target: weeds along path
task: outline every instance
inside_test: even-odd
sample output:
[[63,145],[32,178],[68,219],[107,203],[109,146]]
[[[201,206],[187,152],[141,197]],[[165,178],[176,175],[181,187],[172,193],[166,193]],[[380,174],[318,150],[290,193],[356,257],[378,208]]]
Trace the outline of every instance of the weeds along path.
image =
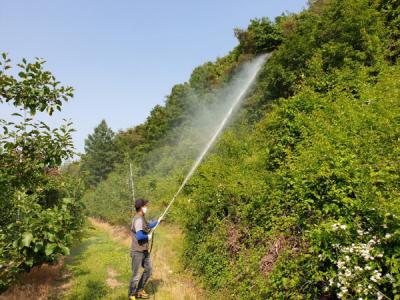
[[[126,299],[128,285],[131,274],[130,244],[131,238],[129,232],[126,228],[113,226],[89,217],[89,225],[86,236],[80,245],[72,251],[71,256],[66,258],[65,263],[66,271],[71,274],[70,288],[62,298],[67,300],[78,299]],[[152,256],[153,262],[153,275],[146,288],[154,300],[153,289],[155,293],[155,299],[165,300],[174,299],[207,299],[205,292],[194,284],[189,275],[185,275],[179,262],[179,253],[182,248],[182,234],[178,228],[170,225],[162,225],[155,237]]]

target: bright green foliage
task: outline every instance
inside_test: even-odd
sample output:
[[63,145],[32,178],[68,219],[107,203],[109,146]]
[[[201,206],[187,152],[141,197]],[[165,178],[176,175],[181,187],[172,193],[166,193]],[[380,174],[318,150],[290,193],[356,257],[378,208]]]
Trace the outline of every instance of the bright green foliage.
[[242,53],[257,54],[270,52],[275,49],[281,44],[282,40],[282,34],[280,29],[277,25],[272,23],[268,18],[264,18],[258,19],[251,20],[250,24],[247,29],[248,30],[235,29],[235,36],[239,39],[239,44],[238,48]]
[[44,111],[51,115],[54,109],[61,109],[62,102],[72,96],[72,87],[61,87],[50,72],[43,70],[44,61],[38,60],[34,63],[28,63],[24,60],[20,65],[19,80],[7,73],[11,62],[4,53],[0,73],[0,103],[8,102],[14,105],[17,109],[24,110],[24,115],[15,112],[13,121],[0,119],[1,131],[0,138],[0,290],[6,288],[19,272],[48,261],[54,261],[57,255],[68,253],[73,234],[78,231],[82,222],[82,204],[78,201],[81,191],[79,178],[71,178],[65,174],[60,174],[58,169],[63,159],[68,159],[73,153],[71,133],[72,133],[71,123],[67,123],[59,128],[51,129],[44,123],[32,120],[36,111]]
[[51,72],[43,70],[44,60],[38,59],[33,63],[29,63],[24,59],[18,65],[20,70],[18,73],[19,80],[12,76],[6,74],[6,71],[12,68],[11,62],[6,53],[2,53],[3,60],[0,64],[1,69],[0,74],[1,81],[0,90],[1,103],[10,103],[17,107],[21,107],[28,110],[33,115],[38,111],[46,111],[51,115],[55,109],[61,110],[62,102],[67,100],[73,96],[73,88],[69,87],[59,86],[60,82],[58,82]]
[[[238,33],[240,44],[229,55],[195,69],[188,83],[175,86],[164,107],[158,107],[144,124],[118,135],[119,143],[133,145],[129,157],[134,163],[138,196],[149,197],[153,202],[153,212],[163,207],[175,192],[197,154],[195,150],[201,140],[189,119],[197,111],[215,101],[214,92],[229,81],[240,63],[261,52],[275,49],[259,76],[257,85],[238,114],[236,121],[224,134],[185,188],[170,216],[183,224],[186,233],[184,262],[194,273],[202,277],[207,288],[225,290],[234,299],[355,299],[400,298],[400,221],[400,163],[400,101],[400,68],[397,62],[399,1],[333,0],[310,1],[310,7],[300,14],[279,16],[274,24],[265,19],[252,21],[247,30]],[[128,178],[126,169],[102,182],[99,190],[93,192],[96,196],[87,195],[87,203],[104,203],[95,214],[116,222],[122,222],[106,209],[107,205],[123,208],[121,203],[129,203],[128,194],[115,196],[110,205],[102,194],[110,195],[117,178],[122,182]]]
[[106,178],[109,173],[114,169],[114,165],[118,158],[118,154],[114,142],[114,133],[111,128],[108,127],[106,121],[102,120],[98,126],[94,129],[94,133],[88,136],[88,137],[85,141],[85,154],[82,159],[82,170],[85,174],[85,181],[88,187],[93,187]]
[[[341,293],[336,286],[328,286],[329,280],[337,280],[337,262],[350,256],[354,283],[348,289],[351,296],[361,282],[365,291],[364,278],[370,278],[375,269],[384,275],[389,273],[398,283],[399,235],[399,204],[399,152],[398,139],[399,133],[398,118],[400,113],[398,68],[389,68],[379,76],[378,83],[364,86],[360,91],[360,98],[355,98],[352,93],[337,90],[324,95],[306,89],[291,99],[280,101],[258,126],[251,138],[244,138],[242,134],[227,133],[213,155],[200,169],[197,176],[190,183],[192,201],[186,204],[188,248],[186,257],[190,265],[203,274],[210,285],[220,289],[228,283],[231,287],[239,281],[244,285],[237,288],[244,295],[263,296],[272,299],[283,297],[307,297],[313,299],[323,294],[326,286],[331,293]],[[381,241],[370,249],[375,259],[366,261],[358,254],[344,252],[343,248],[367,243],[375,237]],[[378,284],[368,281],[373,287],[369,297],[376,298],[375,287],[388,296],[395,294],[395,285],[385,278]],[[271,253],[279,243],[287,246],[278,262]],[[354,277],[356,266],[372,268],[360,277]],[[266,262],[276,267],[271,274]],[[228,274],[240,274],[240,278],[232,277]],[[344,81],[340,89],[347,85]]]

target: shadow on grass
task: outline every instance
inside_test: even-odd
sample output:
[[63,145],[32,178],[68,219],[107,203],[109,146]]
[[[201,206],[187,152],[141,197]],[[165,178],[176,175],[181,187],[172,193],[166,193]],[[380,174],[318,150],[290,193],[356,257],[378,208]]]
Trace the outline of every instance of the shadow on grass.
[[91,234],[95,229],[90,225],[83,235],[81,241],[76,241],[71,250],[70,255],[66,257],[66,265],[72,266],[74,269],[74,275],[77,276],[81,275],[85,275],[90,272],[82,270],[77,270],[74,268],[80,265],[83,260],[84,262],[88,255],[87,250],[94,244],[101,244],[103,239],[96,237]]
[[151,292],[152,295],[156,294],[161,286],[163,285],[164,281],[161,279],[150,279],[150,280],[147,284],[148,293],[149,292]]
[[75,294],[69,295],[67,299],[70,300],[80,299],[85,300],[94,300],[101,299],[107,295],[108,293],[108,289],[106,285],[102,282],[97,280],[92,280],[88,281],[85,288],[85,292],[82,294],[77,295]]
[[[93,244],[100,244],[104,241],[101,238],[97,237],[92,234],[94,229],[90,225],[83,235],[80,241],[76,241],[72,247],[70,255],[65,258],[64,273],[67,274],[61,284],[68,285],[74,277],[75,279],[90,274],[90,270],[82,267],[85,261],[89,255],[88,250]],[[66,294],[64,299],[73,300],[77,299],[90,300],[103,299],[108,293],[108,289],[104,282],[97,280],[89,280],[83,288],[83,295],[81,290],[78,295],[76,291],[70,294]]]

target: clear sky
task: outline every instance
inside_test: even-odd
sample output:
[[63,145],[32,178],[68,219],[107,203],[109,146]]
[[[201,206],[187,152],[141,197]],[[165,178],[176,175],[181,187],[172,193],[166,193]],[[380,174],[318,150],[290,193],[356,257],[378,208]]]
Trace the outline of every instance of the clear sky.
[[[128,128],[143,122],[156,104],[163,104],[173,85],[187,81],[194,67],[227,54],[237,43],[233,33],[234,27],[246,28],[251,18],[268,16],[272,19],[283,12],[297,12],[306,7],[307,0],[281,0],[277,1],[257,0],[242,1],[234,0],[163,0],[153,1],[119,0],[112,1],[98,0],[24,0],[0,0],[0,52],[8,52],[15,63],[23,57],[30,59],[41,57],[47,61],[46,67],[64,84],[71,85],[76,89],[74,98],[64,106],[62,113],[55,114],[51,119],[45,118],[53,127],[59,125],[62,118],[68,118],[72,120],[77,131],[74,135],[75,145],[78,151],[83,151],[85,138],[104,117],[114,131]],[[8,118],[13,108],[3,104],[0,108],[0,118]]]

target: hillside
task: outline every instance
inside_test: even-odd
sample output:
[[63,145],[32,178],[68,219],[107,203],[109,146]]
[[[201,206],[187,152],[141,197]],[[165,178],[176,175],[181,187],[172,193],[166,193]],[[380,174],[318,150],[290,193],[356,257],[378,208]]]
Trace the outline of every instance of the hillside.
[[[396,0],[321,0],[311,2],[308,9],[298,14],[281,15],[273,22],[267,19],[252,20],[246,30],[235,29],[239,44],[228,55],[196,68],[187,82],[174,86],[164,105],[155,107],[145,123],[118,133],[113,137],[115,161],[113,169],[104,179],[89,189],[83,198],[90,214],[116,224],[129,224],[132,196],[128,186],[129,162],[133,165],[136,190],[136,196],[151,199],[152,216],[157,216],[174,194],[213,128],[213,123],[193,122],[201,112],[211,120],[214,106],[221,100],[220,94],[229,84],[244,63],[263,53],[272,53],[260,72],[257,83],[233,121],[185,188],[167,219],[182,226],[185,235],[183,260],[188,270],[203,280],[207,288],[224,292],[234,299],[356,299],[400,299],[400,221],[400,68],[399,64],[400,6]],[[82,160],[83,167],[90,155],[86,154]]]

